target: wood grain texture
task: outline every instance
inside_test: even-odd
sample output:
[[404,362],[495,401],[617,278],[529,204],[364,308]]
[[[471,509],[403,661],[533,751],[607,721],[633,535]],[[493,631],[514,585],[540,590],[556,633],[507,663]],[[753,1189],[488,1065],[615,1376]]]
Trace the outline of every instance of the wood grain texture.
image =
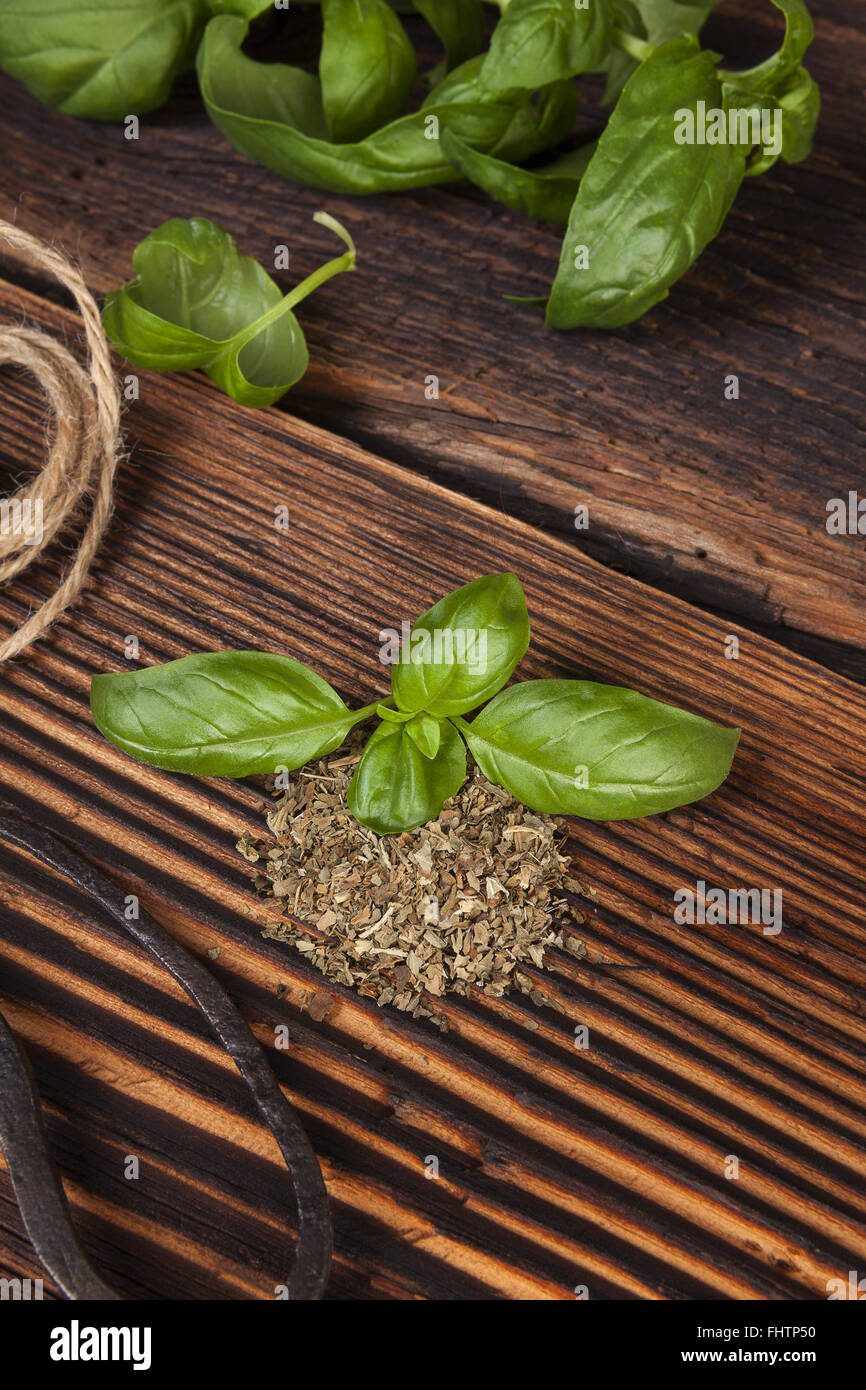
[[[42,108],[7,79],[0,80],[0,206],[15,209],[22,225],[77,253],[94,288],[102,292],[128,278],[132,249],[147,232],[168,216],[208,215],[228,226],[246,251],[271,264],[276,244],[291,247],[293,276],[305,274],[331,249],[309,215],[322,203],[351,226],[360,250],[360,270],[321,291],[300,310],[312,351],[312,370],[285,401],[284,409],[550,531],[606,563],[774,636],[856,679],[866,680],[866,586],[863,537],[827,535],[826,501],[866,487],[863,448],[866,277],[862,249],[866,204],[863,145],[857,121],[866,39],[855,9],[839,0],[815,0],[816,38],[808,62],[825,95],[816,149],[808,161],[747,182],[721,235],[666,302],[633,327],[610,334],[545,332],[534,314],[505,305],[502,293],[543,293],[557,262],[559,235],[457,184],[390,198],[350,199],[290,185],[235,153],[207,120],[191,80],[183,80],[167,108],[144,119],[139,142],[124,140],[121,129],[74,122]],[[782,20],[772,6],[741,2],[712,17],[705,39],[734,64],[759,59],[776,47]],[[591,81],[582,118],[587,130],[602,118]],[[722,397],[727,373],[740,376],[740,401]],[[589,505],[590,531],[573,530],[574,508]],[[425,400],[425,378],[439,377],[440,399]],[[297,44],[315,18],[293,16]]]
[[[862,896],[865,691],[784,649],[603,567],[567,544],[286,414],[241,411],[200,378],[147,378],[126,419],[132,455],[121,471],[118,513],[82,601],[51,635],[0,677],[0,794],[65,835],[203,956],[239,1002],[311,1133],[334,1203],[337,1252],[332,1298],[566,1300],[581,1283],[598,1299],[825,1299],[827,1282],[866,1258],[862,1157],[866,1115],[866,907]],[[320,1024],[304,1010],[305,995],[323,982],[298,956],[259,935],[266,919],[233,843],[242,829],[260,824],[259,792],[249,784],[186,778],[135,765],[97,735],[86,706],[90,673],[124,668],[124,638],[137,635],[146,664],[202,648],[251,646],[287,652],[315,666],[353,704],[386,692],[377,636],[474,574],[510,566],[522,577],[534,626],[526,676],[587,676],[630,685],[744,729],[731,780],[708,801],[642,822],[568,824],[576,872],[599,896],[580,932],[590,951],[585,962],[563,956],[537,986],[562,1004],[562,1014],[518,1000],[446,999],[447,1035],[329,983],[336,1006]],[[35,1062],[59,1162],[88,1251],[107,1279],[131,1297],[270,1298],[287,1269],[286,1182],[274,1144],[253,1119],[245,1090],[198,1015],[166,975],[65,883],[18,852],[0,849],[0,1005]],[[677,926],[672,893],[697,881],[783,890],[785,929],[775,938],[754,927]],[[8,470],[36,462],[39,403],[31,382],[4,374],[0,438]],[[0,1185],[0,1269],[39,1275],[6,1186]],[[47,563],[0,595],[0,623],[8,629],[54,581]],[[68,313],[6,286],[2,307],[68,331]],[[290,1052],[273,1049],[274,1027],[289,1024]],[[139,1180],[123,1179],[125,1155],[141,1157]],[[278,504],[291,510],[288,535],[272,526]],[[739,661],[724,658],[727,634],[740,636]],[[426,1155],[439,1156],[440,1180],[425,1180]],[[589,1049],[574,1048],[575,1025],[589,1026]],[[740,1160],[739,1180],[724,1177],[728,1155]]]

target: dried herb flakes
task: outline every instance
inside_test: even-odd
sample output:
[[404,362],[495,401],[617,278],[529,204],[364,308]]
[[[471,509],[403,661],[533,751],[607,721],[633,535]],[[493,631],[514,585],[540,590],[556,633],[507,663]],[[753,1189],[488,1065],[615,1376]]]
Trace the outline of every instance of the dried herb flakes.
[[[385,838],[359,824],[346,809],[346,790],[361,752],[342,753],[302,770],[265,810],[272,839],[244,833],[236,848],[255,867],[254,886],[275,910],[262,935],[289,943],[330,981],[356,988],[364,996],[445,1026],[434,1001],[449,991],[464,995],[475,989],[500,998],[516,988],[537,1003],[556,1006],[519,967],[550,968],[545,954],[551,946],[585,956],[584,944],[562,926],[562,917],[584,920],[563,895],[565,889],[586,892],[570,874],[570,859],[561,852],[562,833],[553,817],[531,813],[475,769],[456,797],[446,802],[438,818],[415,831]],[[314,995],[310,1013],[324,1018],[332,1002],[325,992]]]

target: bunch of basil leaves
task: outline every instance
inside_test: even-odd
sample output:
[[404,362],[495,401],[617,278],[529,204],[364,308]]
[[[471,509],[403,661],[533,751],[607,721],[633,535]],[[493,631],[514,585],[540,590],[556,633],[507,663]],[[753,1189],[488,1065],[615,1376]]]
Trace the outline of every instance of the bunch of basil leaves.
[[[775,157],[745,144],[675,144],[673,114],[682,108],[781,112],[781,158],[793,163],[808,155],[818,115],[819,91],[801,62],[814,31],[804,0],[771,0],[785,15],[786,33],[778,53],[747,72],[726,72],[696,38],[713,4],[660,0],[496,0],[499,14],[488,45],[482,0],[305,0],[321,4],[322,40],[317,73],[282,63],[259,63],[243,52],[251,22],[274,7],[269,0],[114,0],[105,10],[70,0],[0,0],[0,64],[45,102],[73,115],[108,121],[146,112],[164,102],[174,76],[195,62],[206,110],[236,148],[289,179],[329,190],[359,194],[410,189],[464,176],[510,207],[566,228],[559,267],[545,303],[548,325],[614,327],[633,321],[660,300],[717,233],[744,177],[765,172]],[[565,142],[574,127],[577,76],[604,71],[612,114],[598,139],[535,167],[526,164]],[[427,92],[420,106],[412,100],[418,74],[416,54],[399,14],[423,15],[440,40],[444,57],[420,78]]]
[[[662,812],[703,797],[719,786],[728,774],[740,733],[627,689],[580,680],[539,678],[505,687],[530,643],[530,624],[521,583],[513,573],[478,577],[440,600],[417,620],[393,663],[391,698],[352,711],[325,680],[297,660],[271,653],[223,651],[192,655],[138,671],[92,677],[91,704],[95,724],[112,743],[138,760],[166,769],[209,776],[238,776],[289,771],[337,749],[357,724],[378,715],[348,789],[348,806],[357,820],[381,834],[400,833],[432,820],[465,780],[467,746],[484,774],[535,811],[611,821]],[[486,707],[469,723],[464,717],[484,703]]]

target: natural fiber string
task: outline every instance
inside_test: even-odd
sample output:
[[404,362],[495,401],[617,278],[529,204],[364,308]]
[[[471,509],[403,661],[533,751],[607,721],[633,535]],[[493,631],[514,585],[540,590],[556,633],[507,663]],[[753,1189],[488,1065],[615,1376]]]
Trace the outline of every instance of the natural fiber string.
[[[89,351],[89,372],[84,369],[65,345],[34,327],[0,327],[0,365],[11,362],[27,369],[43,388],[55,421],[47,460],[37,479],[6,500],[0,535],[0,582],[18,574],[40,555],[72,516],[84,492],[92,493],[92,509],[74,561],[55,593],[0,645],[0,663],[16,656],[40,636],[78,596],[105,531],[112,509],[114,477],[120,452],[120,393],[111,365],[109,347],[98,308],[80,272],[57,251],[13,225],[0,219],[0,238],[33,265],[51,274],[73,294],[83,319]],[[20,525],[9,526],[9,517],[41,515],[41,529],[35,544]]]

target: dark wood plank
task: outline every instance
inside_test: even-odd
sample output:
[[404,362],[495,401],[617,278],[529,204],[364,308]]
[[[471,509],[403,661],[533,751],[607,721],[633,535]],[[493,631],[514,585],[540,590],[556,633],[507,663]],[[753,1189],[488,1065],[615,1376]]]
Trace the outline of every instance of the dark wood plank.
[[[861,231],[866,215],[862,142],[856,120],[866,41],[850,7],[837,0],[815,0],[817,38],[808,61],[825,94],[816,151],[807,163],[747,182],[722,234],[668,300],[637,326],[611,334],[545,332],[532,314],[503,304],[502,293],[543,291],[557,260],[558,234],[455,185],[398,197],[355,200],[292,186],[236,154],[208,122],[189,78],[164,110],[144,120],[139,142],[124,141],[121,130],[68,120],[44,109],[4,78],[0,108],[0,208],[79,255],[94,287],[102,292],[128,277],[133,246],[159,221],[173,215],[207,214],[229,227],[247,251],[270,264],[276,244],[287,243],[299,277],[327,253],[327,239],[309,217],[322,203],[351,225],[360,249],[360,273],[327,287],[301,309],[312,351],[311,371],[285,402],[285,409],[561,536],[594,557],[775,637],[858,679],[866,679],[866,587],[863,537],[826,534],[826,501],[863,487],[864,272]],[[774,9],[740,2],[712,17],[706,39],[733,62],[759,58],[775,47],[782,21]],[[725,401],[722,383],[730,371],[740,376],[741,400]],[[573,530],[574,506],[590,505],[590,531]],[[439,401],[425,400],[425,378],[439,377]],[[599,118],[590,82],[585,124]]]
[[[278,1023],[289,1023],[292,1051],[271,1054],[281,1082],[307,1122],[334,1199],[337,1251],[333,1298],[567,1299],[584,1282],[594,1298],[825,1298],[827,1280],[857,1266],[866,1238],[861,1159],[866,1121],[866,913],[862,893],[865,692],[797,655],[603,567],[570,546],[281,412],[242,412],[201,378],[149,378],[126,416],[132,455],[121,471],[118,515],[81,603],[40,645],[4,671],[0,685],[1,793],[67,836],[199,953],[221,948],[213,965],[267,1046]],[[319,1024],[304,1010],[305,993],[321,981],[299,957],[260,937],[264,917],[233,844],[241,829],[259,823],[259,791],[245,784],[184,778],[135,765],[104,742],[89,722],[89,674],[123,667],[123,638],[135,632],[147,663],[218,645],[271,647],[312,663],[352,702],[384,692],[376,635],[474,574],[509,565],[522,576],[534,623],[527,675],[585,675],[635,686],[745,729],[731,781],[707,802],[646,821],[569,826],[577,873],[599,894],[583,931],[590,955],[538,980],[565,1013],[483,998],[448,1001],[447,1035],[332,985],[337,1007]],[[230,1066],[174,985],[67,885],[16,852],[1,851],[0,1004],[33,1056],[74,1210],[93,1258],[124,1293],[148,1297],[270,1298],[286,1267],[291,1235],[285,1175]],[[687,928],[673,923],[673,892],[698,880],[782,889],[786,928],[774,939],[750,927]],[[0,439],[21,467],[38,459],[38,395],[27,379],[7,376],[0,402]],[[0,1186],[0,1269],[38,1275],[6,1188]],[[8,629],[53,582],[48,561],[0,595],[0,622]],[[57,331],[69,331],[70,315],[6,287],[5,313],[38,315]],[[125,1154],[143,1159],[138,1182],[122,1178]],[[289,504],[290,533],[274,530],[274,506]],[[426,1181],[423,1159],[439,1154],[442,1178]],[[724,659],[725,635],[739,634],[740,660]],[[574,1049],[575,1025],[590,1026],[591,1048]],[[741,1159],[739,1182],[723,1175],[728,1154]]]

